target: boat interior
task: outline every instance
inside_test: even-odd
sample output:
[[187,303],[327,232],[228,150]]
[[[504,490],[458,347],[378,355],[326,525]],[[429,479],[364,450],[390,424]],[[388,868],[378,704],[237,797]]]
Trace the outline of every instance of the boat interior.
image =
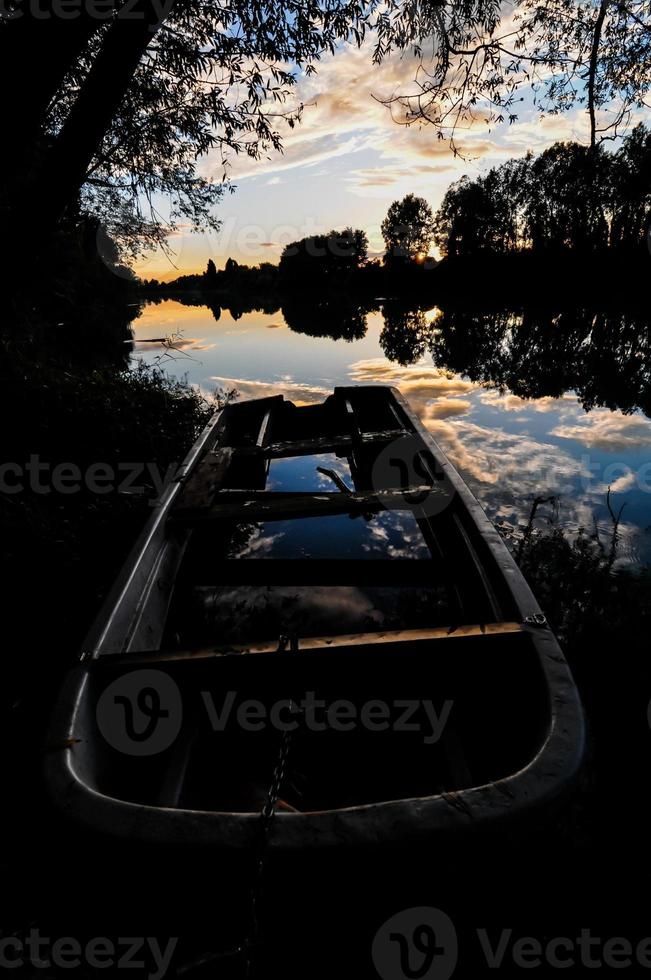
[[[89,677],[86,722],[93,726],[97,699],[113,678],[145,666],[164,669],[177,682],[184,703],[181,734],[167,751],[144,758],[121,755],[100,739],[102,758],[87,767],[98,791],[117,798],[155,806],[249,814],[262,808],[278,758],[283,735],[270,723],[249,731],[238,721],[238,707],[253,699],[269,711],[281,701],[300,706],[308,695],[327,706],[344,700],[356,719],[373,700],[389,706],[384,729],[355,724],[345,731],[307,725],[304,714],[292,736],[279,810],[303,814],[452,792],[507,777],[525,766],[539,750],[549,728],[549,697],[532,633],[521,626],[521,614],[481,532],[434,446],[424,439],[390,388],[341,388],[321,404],[298,406],[279,397],[227,405],[203,454],[177,496],[167,520],[167,533],[179,543],[177,566],[169,572],[163,623],[146,645],[126,641],[122,652],[99,656]],[[206,698],[218,712],[233,698],[227,720],[217,731]],[[405,702],[416,706],[407,720]],[[445,719],[437,738],[436,719]]]

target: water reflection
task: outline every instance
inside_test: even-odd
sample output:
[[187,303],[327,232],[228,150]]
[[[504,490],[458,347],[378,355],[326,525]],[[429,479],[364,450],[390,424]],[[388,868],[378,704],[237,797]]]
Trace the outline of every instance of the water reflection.
[[334,340],[342,340],[351,341],[361,339],[367,334],[367,309],[341,296],[329,297],[316,297],[308,303],[305,296],[298,295],[293,298],[283,298],[282,313],[288,327],[293,331],[317,337],[328,337]]
[[270,585],[262,587],[248,586],[194,587],[185,613],[191,623],[192,642],[200,644],[266,641],[283,633],[295,633],[305,636],[322,636],[383,630],[429,627],[449,623],[451,614],[445,590],[439,587],[314,586],[307,587]]
[[598,406],[630,412],[638,408],[651,416],[651,318],[632,312],[595,312],[584,310],[557,313],[535,311],[482,313],[456,310],[441,312],[430,347],[434,362],[449,370],[462,373],[473,381],[490,384],[524,398],[559,397],[570,391],[575,392],[586,411]]
[[[356,304],[341,298],[325,300],[315,296],[310,304],[306,299],[283,300],[282,311],[257,308],[249,313],[222,305],[217,313],[196,300],[147,307],[134,326],[138,339],[183,334],[178,359],[165,357],[164,369],[206,390],[236,388],[244,399],[280,394],[302,404],[322,401],[336,384],[391,384],[399,388],[470,484],[493,520],[517,526],[526,522],[533,496],[559,494],[561,522],[571,529],[611,524],[604,498],[609,485],[627,504],[621,531],[623,557],[633,562],[651,557],[651,422],[651,318],[641,311],[471,311],[460,309],[419,309],[385,298]],[[162,353],[139,343],[137,354],[152,363]],[[275,477],[282,483],[288,475],[279,470]]]
[[[575,392],[586,411],[601,406],[626,412],[640,409],[651,416],[651,316],[638,311],[595,311],[580,309],[559,312],[534,310],[481,312],[464,309],[426,310],[394,300],[357,302],[343,295],[312,296],[297,295],[280,300],[236,297],[210,301],[201,293],[175,296],[182,306],[209,309],[216,323],[226,312],[235,323],[254,310],[266,314],[281,312],[286,326],[293,332],[317,338],[352,341],[366,338],[369,313],[379,313],[383,324],[378,341],[387,360],[404,366],[414,364],[430,353],[436,366],[525,399],[558,398],[569,392]],[[157,298],[155,304],[168,302]]]
[[425,560],[431,557],[414,516],[406,511],[395,512],[385,511],[367,519],[342,515],[258,524],[244,544],[237,543],[229,554],[228,558],[313,559],[414,559]]
[[309,456],[282,457],[270,461],[266,485],[267,489],[277,491],[321,492],[335,489],[331,477],[327,475],[329,471],[333,472],[351,488],[354,482],[347,457],[338,457],[335,453],[321,453]]
[[175,302],[187,307],[202,308],[209,309],[215,321],[219,322],[223,311],[228,313],[235,321],[240,320],[245,314],[258,310],[267,313],[277,312],[280,308],[280,301],[274,296],[261,297],[253,294],[248,297],[241,294],[226,296],[217,296],[209,293],[189,291],[185,292],[173,293],[173,300],[169,296],[152,294],[148,296],[148,303],[155,305],[164,305]]
[[402,365],[414,364],[425,354],[432,340],[433,323],[423,310],[409,310],[395,303],[385,303],[381,310],[384,322],[384,326],[380,335],[380,343],[387,358]]

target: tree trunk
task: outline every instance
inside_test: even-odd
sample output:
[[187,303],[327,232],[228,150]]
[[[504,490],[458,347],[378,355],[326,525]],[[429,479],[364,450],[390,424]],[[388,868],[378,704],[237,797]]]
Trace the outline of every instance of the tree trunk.
[[[8,21],[0,33],[0,85],[5,93],[11,93],[4,103],[3,126],[12,150],[4,153],[0,159],[0,176],[4,185],[12,192],[15,177],[25,176],[30,167],[48,107],[55,97],[64,79],[102,23],[82,10],[80,16],[72,21],[55,16],[36,18],[27,14],[14,21]],[[47,7],[41,5],[40,10],[47,15]]]
[[128,8],[128,16],[116,16],[107,32],[106,37],[59,135],[51,147],[41,155],[18,200],[9,207],[3,237],[3,269],[10,282],[28,253],[32,255],[48,247],[52,233],[68,207],[75,202],[90,165],[128,89],[136,69],[155,33],[161,25],[160,14],[152,0],[138,0]]
[[596,145],[596,117],[595,98],[596,76],[598,65],[599,48],[601,40],[601,36],[609,0],[602,0],[597,16],[594,29],[590,60],[588,80],[588,109],[590,121],[590,146],[593,150]]

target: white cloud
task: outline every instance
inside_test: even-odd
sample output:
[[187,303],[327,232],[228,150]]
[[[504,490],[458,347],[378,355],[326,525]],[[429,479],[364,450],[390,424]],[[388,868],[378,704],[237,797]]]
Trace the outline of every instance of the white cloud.
[[[254,162],[243,156],[232,160],[231,172],[235,181],[267,173],[279,173],[299,167],[312,166],[341,157],[371,150],[378,155],[378,166],[352,167],[345,179],[351,190],[363,195],[386,192],[386,187],[448,172],[451,180],[469,168],[469,161],[485,157],[508,157],[513,151],[501,137],[489,132],[480,121],[462,142],[465,161],[455,157],[446,141],[437,139],[434,128],[418,124],[405,125],[379,100],[411,88],[419,62],[411,55],[392,55],[380,66],[372,64],[372,39],[360,47],[344,45],[334,56],[322,59],[315,75],[300,78],[295,91],[296,102],[304,105],[302,120],[295,128],[283,127],[284,153],[270,152],[268,159]],[[215,168],[210,155],[202,169],[221,171],[221,160]]]
[[509,412],[520,412],[526,409],[541,413],[556,412],[566,407],[578,404],[576,396],[568,394],[558,398],[547,396],[529,399],[525,399],[510,393],[503,393],[494,389],[485,390],[479,397],[481,401],[493,408]]
[[480,483],[498,486],[500,496],[512,495],[523,498],[531,495],[561,493],[568,489],[568,479],[586,474],[580,461],[574,459],[554,445],[498,429],[490,429],[464,419],[451,421],[435,419],[425,420],[430,431],[448,453],[453,462]]
[[636,475],[629,467],[626,467],[627,472],[624,473],[610,484],[610,490],[614,493],[621,493],[626,492],[636,485],[637,480]]
[[[538,441],[521,433],[509,433],[497,428],[486,428],[464,417],[472,410],[471,397],[490,398],[496,394],[458,375],[443,371],[425,362],[405,368],[378,358],[357,362],[351,366],[351,378],[354,382],[389,384],[398,387],[451,460],[472,483],[482,502],[492,512],[505,505],[511,515],[525,520],[534,495],[574,493],[572,481],[589,475],[583,463],[552,444]],[[544,400],[540,411],[552,411],[551,401],[563,404],[565,399]],[[517,399],[521,409],[523,400]]]
[[210,380],[227,390],[236,389],[242,400],[262,398],[274,396],[281,394],[298,405],[312,404],[323,401],[330,393],[329,389],[312,386],[286,379],[276,382],[216,376],[212,376]]
[[589,448],[614,452],[620,450],[635,450],[651,446],[651,420],[639,415],[624,415],[619,412],[612,412],[607,409],[596,409],[577,421],[575,425],[561,424],[551,431],[552,436],[578,441]]

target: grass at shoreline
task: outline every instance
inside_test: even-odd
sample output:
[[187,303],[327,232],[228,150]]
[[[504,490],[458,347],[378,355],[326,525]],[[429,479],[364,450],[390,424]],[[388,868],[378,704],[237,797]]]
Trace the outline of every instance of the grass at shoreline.
[[[133,370],[106,365],[90,368],[67,357],[30,359],[31,350],[14,346],[11,357],[0,360],[0,401],[4,422],[2,462],[20,467],[24,488],[17,492],[0,492],[0,531],[3,547],[3,675],[0,690],[0,737],[3,772],[16,802],[4,816],[5,836],[21,843],[20,854],[32,835],[46,836],[46,825],[53,817],[41,777],[46,734],[52,709],[66,670],[74,664],[83,638],[151,511],[150,505],[160,489],[147,473],[136,481],[143,493],[121,492],[115,482],[101,492],[93,492],[84,481],[92,464],[102,464],[122,477],[120,464],[154,464],[161,477],[182,459],[217,407],[217,400],[207,399],[190,386],[169,379],[159,370],[142,367]],[[36,457],[46,468],[38,473],[39,484],[47,490],[57,464],[75,464],[83,478],[75,492],[38,492],[30,487],[29,457]],[[15,486],[20,477],[4,468],[5,484]],[[4,876],[9,854],[0,864]]]
[[[581,789],[573,811],[572,838],[576,850],[595,848],[595,852],[625,827],[630,839],[645,833],[651,790],[645,766],[651,744],[650,724],[651,668],[648,639],[651,626],[651,567],[634,570],[617,568],[618,519],[614,514],[611,538],[606,540],[595,531],[583,530],[573,538],[553,524],[545,531],[535,530],[529,525],[518,556],[520,565],[563,648],[584,705],[587,731],[587,750]],[[622,796],[628,801],[622,809]]]
[[[609,492],[607,501],[612,520],[610,535],[605,536],[595,528],[589,531],[580,527],[577,535],[569,535],[556,524],[556,498],[539,498],[534,501],[529,522],[515,550],[515,556],[556,634],[568,653],[594,643],[626,639],[628,643],[642,650],[641,643],[651,625],[651,568],[644,567],[634,570],[619,567],[617,563],[620,534],[619,528],[621,516],[612,511]],[[533,526],[540,504],[551,506],[552,516],[548,518],[546,530]]]
[[[0,527],[6,568],[10,569],[10,580],[5,592],[7,615],[4,626],[12,646],[22,654],[12,658],[11,673],[19,689],[36,666],[48,673],[55,660],[69,663],[148,514],[166,473],[181,460],[218,405],[189,386],[168,378],[158,369],[141,366],[135,370],[101,367],[91,370],[69,364],[36,365],[23,361],[4,369],[0,399],[6,421],[3,458],[14,467],[5,473],[5,484],[13,491],[0,493]],[[57,468],[64,464],[73,468],[66,482]]]

